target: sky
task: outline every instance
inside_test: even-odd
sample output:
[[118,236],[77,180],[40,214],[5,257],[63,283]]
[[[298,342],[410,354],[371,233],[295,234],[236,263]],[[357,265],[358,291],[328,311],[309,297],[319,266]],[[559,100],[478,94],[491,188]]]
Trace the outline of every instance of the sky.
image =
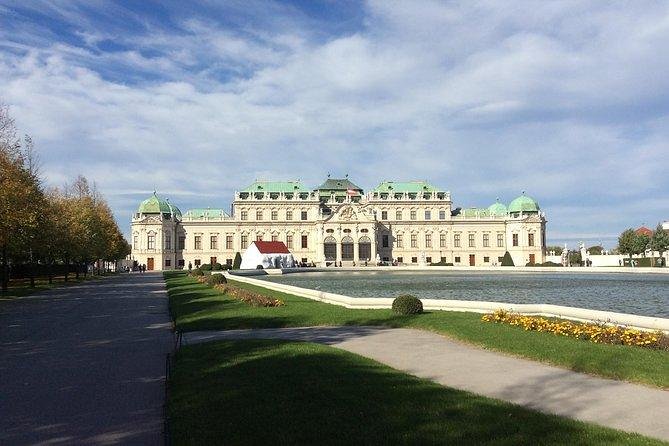
[[669,1],[448,1],[336,0],[274,1],[244,0],[185,2],[180,1],[0,0],[0,101],[9,106],[20,132],[32,135],[47,184],[59,186],[81,174],[94,182],[109,202],[122,229],[128,234],[132,212],[155,190],[185,211],[193,207],[229,207],[235,192],[258,180],[302,180],[308,188],[318,185],[329,175],[350,178],[367,191],[385,180],[425,180],[451,193],[454,207],[486,207],[498,199],[507,204],[523,191],[538,201],[547,218],[548,243],[614,246],[623,229],[669,220]]

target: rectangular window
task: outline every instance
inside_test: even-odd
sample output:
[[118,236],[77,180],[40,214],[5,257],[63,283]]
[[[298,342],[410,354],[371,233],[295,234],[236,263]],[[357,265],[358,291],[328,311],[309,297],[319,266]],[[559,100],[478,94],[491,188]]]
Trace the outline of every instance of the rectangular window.
[[446,247],[447,239],[447,234],[445,233],[440,233],[440,235],[439,246],[442,248]]
[[133,238],[133,249],[137,250],[138,248],[139,250],[138,241],[138,237],[136,234]]
[[286,236],[286,244],[287,248],[292,249],[293,247],[293,236],[289,234],[289,235]]
[[248,235],[242,235],[241,238],[241,249],[246,249],[248,246]]
[[195,259],[194,262],[195,267],[199,267],[201,264],[201,260],[199,259]]
[[248,212],[246,210],[242,210],[241,213],[241,220],[248,220]]
[[201,235],[195,235],[194,238],[194,248],[195,250],[199,250],[202,249],[201,242]]
[[484,263],[489,263],[490,259],[488,256],[484,256]]
[[411,210],[410,213],[410,219],[412,220],[416,220],[417,218],[417,214],[416,210]]
[[386,212],[385,210],[381,212],[381,218],[382,220],[386,220],[388,219],[388,215],[387,210]]
[[216,250],[218,249],[218,245],[217,240],[218,240],[217,235],[211,235],[210,238],[210,249],[212,250]]
[[403,235],[401,234],[397,234],[396,237],[396,247],[401,248],[403,247]]
[[210,265],[213,265],[217,263],[217,257],[210,257]]
[[440,210],[439,213],[439,218],[440,220],[444,220],[446,217],[446,211],[444,210]]
[[291,220],[293,219],[293,215],[292,210],[287,210],[286,213],[286,220],[290,221]]
[[383,236],[382,234],[382,246],[383,248],[387,248],[389,245],[389,236],[384,234]]
[[454,259],[455,264],[456,263],[460,263],[461,261],[461,260],[460,256],[456,256]]
[[418,247],[417,242],[417,234],[411,234],[411,248],[416,248]]
[[147,242],[147,249],[155,249],[155,235],[148,235]]
[[256,220],[260,221],[263,220],[263,211],[261,210],[257,210],[256,213]]
[[401,221],[402,219],[402,212],[401,210],[397,210],[396,213],[396,220]]
[[517,245],[518,247],[518,240],[519,242],[518,234],[513,234],[512,237],[512,246],[516,247]]
[[489,234],[483,234],[483,247],[489,247],[490,245],[489,238]]
[[534,246],[534,233],[529,233],[528,236],[528,246]]
[[227,258],[226,261],[226,265],[230,268],[232,267],[233,263],[233,259],[229,258]]
[[403,263],[403,257],[399,256],[401,257],[397,257],[397,261],[399,264]]
[[271,213],[271,220],[275,221],[278,220],[278,211],[276,210],[272,210]]
[[429,210],[425,210],[425,220],[431,220],[431,211]]
[[454,247],[459,248],[460,246],[460,234],[455,234],[454,237]]
[[417,263],[417,257],[412,257],[411,260],[412,263]]
[[274,242],[278,241],[278,235],[272,235],[271,237],[271,241]]
[[432,262],[432,258],[430,257],[426,257],[426,263],[431,264]]
[[180,250],[184,250],[185,248],[185,236],[179,236],[178,245],[178,249]]
[[469,234],[468,235],[468,246],[471,247],[475,247],[475,234],[471,233]]
[[302,235],[301,238],[301,248],[303,249],[307,249],[308,247],[308,236],[306,235]]
[[301,211],[301,220],[305,221],[306,220],[308,219],[308,215],[307,211]]
[[497,236],[497,247],[503,247],[504,245],[504,234],[498,233]]
[[446,258],[447,257],[441,257],[440,260],[441,263],[443,264],[447,263]]
[[256,239],[256,241],[263,241],[263,234],[257,234]]
[[233,248],[233,235],[226,235],[226,249],[228,250],[232,250]]
[[166,233],[164,236],[164,242],[166,251],[167,250],[171,250],[171,235],[170,233]]
[[185,260],[183,259],[179,259],[177,262],[179,267],[184,267],[185,265]]
[[171,267],[171,259],[165,259],[165,266],[167,267]]
[[425,235],[425,246],[426,248],[430,248],[432,247],[432,243],[431,234],[429,234],[429,233]]

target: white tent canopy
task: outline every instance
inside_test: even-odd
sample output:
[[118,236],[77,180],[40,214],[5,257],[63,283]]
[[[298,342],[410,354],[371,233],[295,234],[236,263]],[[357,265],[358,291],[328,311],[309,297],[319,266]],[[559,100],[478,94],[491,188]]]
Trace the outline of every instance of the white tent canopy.
[[255,241],[250,245],[242,255],[241,269],[256,269],[258,265],[262,265],[263,269],[274,268],[290,268],[295,266],[295,261],[292,255],[283,242],[275,241]]

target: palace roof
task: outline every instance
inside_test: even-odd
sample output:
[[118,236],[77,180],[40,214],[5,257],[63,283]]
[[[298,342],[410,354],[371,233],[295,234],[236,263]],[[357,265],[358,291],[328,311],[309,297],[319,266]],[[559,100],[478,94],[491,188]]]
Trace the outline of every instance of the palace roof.
[[511,202],[508,208],[508,213],[538,212],[540,209],[537,201],[525,195],[523,191],[522,195],[515,199]]
[[141,214],[167,214],[174,215],[181,218],[181,212],[178,207],[174,206],[166,199],[161,198],[157,196],[156,192],[154,191],[153,195],[147,199],[141,202],[137,212]]
[[325,182],[316,188],[316,190],[321,191],[345,191],[349,189],[362,193],[363,189],[351,182],[348,178],[340,179],[328,178]]
[[197,208],[193,209],[189,209],[184,215],[184,218],[196,219],[213,218],[224,218],[229,216],[223,209],[217,208]]
[[384,181],[377,186],[372,192],[404,193],[437,192],[442,192],[438,188],[424,181],[397,182],[391,181]]
[[279,193],[307,192],[311,192],[299,181],[282,181],[284,182],[262,181],[257,180],[246,188],[239,192],[256,193],[260,192]]

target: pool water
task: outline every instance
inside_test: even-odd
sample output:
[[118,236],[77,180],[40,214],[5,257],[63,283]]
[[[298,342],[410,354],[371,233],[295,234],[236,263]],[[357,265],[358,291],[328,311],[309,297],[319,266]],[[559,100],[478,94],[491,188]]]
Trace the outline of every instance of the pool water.
[[401,294],[412,294],[422,298],[487,301],[524,304],[542,303],[669,318],[669,274],[636,274],[616,273],[612,274],[544,273],[464,272],[372,271],[352,272],[348,271],[334,272],[313,272],[259,277],[264,280],[356,297],[395,297]]

